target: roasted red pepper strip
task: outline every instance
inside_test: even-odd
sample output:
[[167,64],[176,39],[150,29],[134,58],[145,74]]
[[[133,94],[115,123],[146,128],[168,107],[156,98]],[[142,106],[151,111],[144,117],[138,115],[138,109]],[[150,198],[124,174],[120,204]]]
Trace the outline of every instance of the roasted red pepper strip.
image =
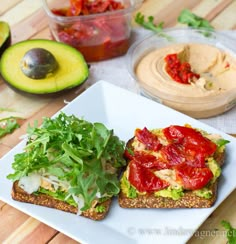
[[134,153],[133,160],[134,160],[143,167],[148,168],[155,170],[167,169],[170,168],[169,162],[168,161],[164,161],[162,158],[158,158],[151,154],[141,151],[137,151]]
[[151,132],[145,127],[145,128],[141,130],[142,129],[136,129],[135,134],[135,135],[139,141],[145,145],[148,150],[158,151],[161,147],[162,145],[159,140],[157,136]]
[[64,16],[74,16],[87,15],[100,13],[104,13],[104,12],[117,10],[124,9],[124,5],[120,2],[117,2],[113,0],[96,0],[92,1],[88,0],[70,0],[70,5],[68,8],[60,9],[53,9],[52,12],[57,15]]
[[[126,53],[130,44],[129,40],[127,20],[125,16],[121,15],[112,17],[112,19],[108,16],[97,15],[96,18],[92,18],[87,21],[82,21],[78,20],[77,23],[65,25],[67,26],[58,25],[58,37],[60,41],[68,44],[78,49],[84,56],[87,62],[91,62],[103,60],[119,56]],[[53,9],[52,11],[55,15],[64,16],[76,16],[91,15],[111,11],[119,10],[125,8],[124,4],[120,2],[116,2],[115,0],[96,0],[92,1],[88,0],[70,0],[70,6],[65,9]]]
[[101,13],[108,11],[108,9],[111,3],[109,2],[111,1],[95,0],[97,1],[90,2],[90,7],[89,5],[90,12],[89,10],[90,14]]
[[182,144],[172,143],[174,144],[169,144],[165,146],[163,146],[161,150],[161,154],[165,161],[168,162],[169,168],[171,168],[173,166],[186,162],[186,156],[181,145]]
[[70,0],[70,6],[67,12],[67,16],[79,16],[81,14],[83,6],[83,2],[85,1],[81,0]]
[[198,168],[192,167],[186,164],[182,164],[175,167],[176,175],[177,180],[180,181],[184,188],[184,189],[191,190],[195,190],[203,188],[208,182],[212,179],[213,175],[210,169],[205,167],[206,168]]
[[[205,167],[205,161],[206,157],[213,155],[217,148],[217,145],[210,140],[205,137],[198,131],[194,129],[189,127],[179,126],[175,125],[177,126],[171,126],[164,129],[163,128],[163,132],[166,137],[170,143],[177,143],[181,144],[181,151],[180,155],[184,154],[186,160],[185,162],[195,167]],[[172,155],[173,154],[168,155],[171,157]]]
[[176,174],[177,180],[184,188],[184,189],[191,190],[201,189],[203,187],[212,179],[213,175],[210,169],[206,167],[205,161],[207,157],[213,155],[217,147],[215,143],[205,137],[198,131],[189,127],[173,125],[163,129],[163,133],[168,141],[168,145],[162,145],[155,134],[151,133],[147,128],[135,130],[135,135],[139,141],[146,145],[146,149],[152,150],[155,149],[159,152],[151,155],[149,151],[135,151],[131,153],[126,152],[126,159],[131,160],[129,168],[129,176],[128,178],[131,184],[140,192],[150,192],[159,190],[168,187],[169,183],[162,180],[152,172],[163,169],[168,169],[175,170]]
[[170,184],[156,176],[151,170],[141,166],[135,160],[131,160],[129,166],[129,172],[128,179],[131,184],[140,192],[151,192],[160,190],[165,188],[169,186],[169,185]]
[[124,152],[124,155],[123,155],[125,159],[129,161],[133,159],[134,155],[134,152],[130,150],[132,149],[127,149],[127,147]]

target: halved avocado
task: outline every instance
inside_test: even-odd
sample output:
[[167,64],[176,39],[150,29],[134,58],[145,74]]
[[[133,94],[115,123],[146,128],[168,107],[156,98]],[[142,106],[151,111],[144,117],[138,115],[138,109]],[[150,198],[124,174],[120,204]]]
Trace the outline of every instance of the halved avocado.
[[[18,90],[32,94],[48,94],[55,93],[78,86],[86,80],[89,74],[88,64],[86,62],[82,54],[76,49],[66,44],[51,40],[41,39],[33,39],[16,43],[5,50],[1,58],[0,67],[0,71],[3,78],[9,85]],[[45,78],[41,78],[34,79],[26,75],[22,70],[22,63],[26,54],[31,50],[38,49],[38,48],[46,50],[52,54],[58,65],[57,69],[53,72],[50,72]],[[36,66],[39,59],[35,58],[35,64]],[[34,70],[39,72],[39,68]],[[51,63],[50,59],[47,60]]]
[[0,56],[1,56],[3,52],[4,52],[6,48],[10,46],[11,42],[11,35],[10,28],[8,23],[3,21],[0,21]]

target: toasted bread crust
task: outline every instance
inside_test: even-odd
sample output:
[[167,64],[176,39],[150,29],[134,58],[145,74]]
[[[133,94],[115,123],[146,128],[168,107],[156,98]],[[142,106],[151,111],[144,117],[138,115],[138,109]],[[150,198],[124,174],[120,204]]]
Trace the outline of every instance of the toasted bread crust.
[[[43,206],[53,208],[67,212],[74,213],[72,214],[77,214],[78,210],[78,208],[71,205],[65,202],[55,199],[52,197],[48,195],[42,193],[36,194],[29,194],[22,189],[18,184],[18,181],[14,181],[11,194],[13,199],[17,201],[29,203]],[[101,213],[96,212],[94,208],[92,208],[82,212],[81,215],[82,216],[95,220],[102,220],[108,213],[111,202],[111,199],[109,199],[104,202],[99,204],[100,206],[104,206],[105,207],[105,211]]]
[[[184,196],[177,200],[173,200],[173,199],[169,197],[155,196],[154,193],[149,194],[139,195],[135,198],[131,198],[127,197],[125,193],[121,191],[119,195],[118,200],[120,207],[127,208],[208,208],[212,206],[215,202],[217,198],[218,181],[211,185],[210,189],[212,192],[212,197],[209,199],[197,196],[196,194],[191,191],[185,191]],[[223,166],[225,159],[225,150],[224,152],[215,154],[214,158],[221,168]],[[133,149],[132,145],[134,137],[127,141],[126,147],[131,149]]]
[[172,198],[166,197],[156,196],[153,194],[138,195],[136,198],[130,198],[126,196],[122,191],[120,194],[118,200],[120,206],[124,208],[209,208],[215,203],[217,194],[217,183],[216,183],[214,184],[213,184],[211,189],[212,189],[213,194],[212,198],[208,199],[197,196],[197,195],[190,191],[185,192],[184,196],[177,200],[173,200]]

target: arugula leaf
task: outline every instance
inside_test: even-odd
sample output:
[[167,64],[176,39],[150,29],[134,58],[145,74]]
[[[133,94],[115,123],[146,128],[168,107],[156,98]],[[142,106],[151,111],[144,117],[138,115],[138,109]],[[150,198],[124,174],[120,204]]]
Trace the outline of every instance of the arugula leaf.
[[42,175],[48,175],[55,176],[60,181],[69,183],[69,187],[68,194],[74,194],[75,197],[83,198],[84,202],[83,211],[89,208],[94,200],[99,197],[111,197],[118,194],[120,188],[118,178],[119,169],[127,163],[123,157],[124,149],[124,142],[114,135],[113,130],[109,130],[102,123],[92,123],[82,119],[78,118],[73,115],[67,115],[61,112],[56,118],[44,118],[40,128],[36,121],[33,126],[28,126],[27,132],[28,136],[28,140],[23,152],[15,155],[12,165],[14,172],[6,177],[9,179],[15,181],[33,172]]
[[100,123],[95,123],[94,126],[94,134],[93,134],[96,144],[95,142],[95,146],[97,150],[98,154],[97,153],[97,158],[100,158],[106,147],[113,132],[106,129],[104,125]]
[[224,146],[225,145],[231,142],[228,140],[226,140],[222,138],[218,140],[217,139],[216,143],[218,147]]
[[214,30],[214,27],[205,19],[193,13],[189,10],[187,9],[183,9],[178,17],[178,22],[181,23],[186,24],[190,27],[199,28],[204,28],[208,30]]
[[228,244],[236,244],[236,229],[231,226],[230,222],[223,220],[222,219],[221,224],[227,231],[227,234]]
[[145,17],[141,12],[138,12],[135,17],[135,19],[136,23],[137,23],[146,29],[148,29],[158,33],[162,32],[163,28],[164,22],[162,22],[157,25],[154,22],[154,17],[152,16],[148,16],[147,19],[148,19],[146,22]]
[[[201,17],[196,15],[189,10],[187,9],[183,9],[177,19],[179,23],[181,23],[185,24],[190,27],[195,28],[201,28],[205,29],[205,31],[201,31],[205,36],[209,36],[212,34],[209,32],[214,30],[214,27],[205,19]],[[163,30],[164,22],[160,22],[159,24],[155,24],[154,21],[154,17],[152,16],[148,16],[146,20],[146,17],[140,12],[138,12],[135,17],[135,22],[146,29],[150,30],[156,33],[160,36],[165,37],[167,40],[172,41],[173,39],[172,37],[166,34]]]
[[210,31],[213,31],[214,29],[214,28],[209,22],[209,21],[193,13],[189,10],[187,9],[183,9],[177,19],[179,23],[185,24],[190,27],[195,28],[205,28],[203,29],[207,30],[202,33],[207,37],[211,35]]
[[135,22],[146,29],[150,30],[156,33],[160,36],[165,38],[170,41],[174,39],[170,36],[164,33],[163,28],[164,22],[160,22],[158,25],[154,23],[154,17],[152,16],[148,16],[146,20],[144,15],[140,12],[138,12],[135,17]]
[[84,211],[90,208],[92,203],[95,198],[97,191],[97,190],[94,186],[94,181],[95,183],[96,176],[92,174],[89,175],[85,174],[79,174],[77,177],[77,186],[73,187],[72,186],[69,190],[69,193],[74,194],[78,196],[82,196],[84,200],[84,206],[79,210]]
[[13,132],[16,129],[20,127],[20,126],[17,121],[18,118],[14,117],[8,117],[6,118],[0,119],[0,137],[2,137]]

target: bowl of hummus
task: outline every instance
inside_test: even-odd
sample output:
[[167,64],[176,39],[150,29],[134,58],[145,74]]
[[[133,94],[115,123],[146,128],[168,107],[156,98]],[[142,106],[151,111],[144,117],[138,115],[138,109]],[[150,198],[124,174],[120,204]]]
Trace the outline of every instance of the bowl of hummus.
[[176,28],[172,29],[166,29],[162,35],[152,34],[132,44],[128,52],[128,68],[131,75],[139,84],[141,94],[188,115],[195,118],[206,118],[216,116],[229,110],[236,105],[236,46],[233,40],[220,32],[213,32],[200,29],[182,28]]

